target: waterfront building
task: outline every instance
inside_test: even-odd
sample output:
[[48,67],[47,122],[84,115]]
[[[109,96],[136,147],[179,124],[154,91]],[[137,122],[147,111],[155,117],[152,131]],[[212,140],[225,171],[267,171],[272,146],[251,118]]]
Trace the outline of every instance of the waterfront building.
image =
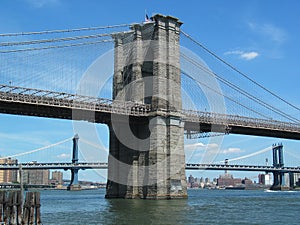
[[205,178],[205,184],[209,184],[210,182],[210,178]]
[[59,171],[53,171],[52,174],[52,182],[56,183],[54,184],[62,185],[63,183],[63,173]]
[[242,180],[242,184],[244,184],[246,186],[252,185],[253,183],[254,182],[250,179],[246,177],[244,177],[246,178]]
[[294,177],[295,185],[298,187],[300,187],[300,173],[294,173]]
[[[48,185],[49,183],[49,170],[37,169],[33,169],[35,170],[23,170],[23,183],[26,184],[33,184],[44,185]],[[31,163],[38,163],[35,161]]]
[[202,176],[200,179],[200,183],[204,183],[204,178]]
[[191,175],[190,175],[187,180],[188,187],[191,188],[211,188],[216,186],[216,181],[215,183],[210,181],[210,178],[205,178],[205,180],[202,176],[201,178],[194,177]]
[[233,176],[228,173],[224,173],[226,174],[220,175],[220,176],[217,180],[217,186],[221,187],[241,185],[242,183],[242,179],[240,178],[233,178]]
[[191,184],[195,182],[195,179],[191,174],[188,179],[188,182]]
[[270,174],[259,174],[259,176],[258,174],[259,184],[268,185],[272,185],[271,176]]
[[[17,182],[18,176],[18,171],[16,170],[0,170],[0,183],[10,183]],[[18,160],[17,159],[7,158],[0,158],[0,164],[17,164],[18,162]]]

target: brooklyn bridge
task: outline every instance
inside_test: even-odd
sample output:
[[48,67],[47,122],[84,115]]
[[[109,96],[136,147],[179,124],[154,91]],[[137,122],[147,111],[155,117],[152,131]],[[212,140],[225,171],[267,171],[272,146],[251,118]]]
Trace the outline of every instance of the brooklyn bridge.
[[[199,138],[207,136],[238,134],[300,140],[300,120],[296,115],[300,109],[257,82],[224,60],[181,29],[182,22],[175,17],[156,14],[150,21],[143,23],[74,29],[19,33],[0,34],[1,41],[0,46],[0,113],[72,120],[106,124],[109,128],[109,155],[107,164],[77,164],[76,166],[69,164],[47,165],[52,168],[70,169],[77,177],[78,169],[97,168],[108,168],[108,177],[106,198],[144,198],[149,199],[182,198],[187,197],[185,169],[216,169],[219,165],[195,165],[186,164],[184,149],[184,138]],[[288,172],[298,172],[297,168],[253,168],[247,170],[277,172],[281,175]],[[218,169],[235,169],[229,165]],[[78,159],[73,157],[74,163],[78,163]]]

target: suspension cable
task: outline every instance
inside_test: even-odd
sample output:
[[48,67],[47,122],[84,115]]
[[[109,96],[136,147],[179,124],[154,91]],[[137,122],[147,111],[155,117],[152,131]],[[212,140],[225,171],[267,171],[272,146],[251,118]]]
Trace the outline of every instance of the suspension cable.
[[300,159],[300,156],[292,153],[288,151],[287,152],[286,148],[284,152],[289,155],[293,157],[294,158]]
[[227,160],[229,161],[227,162],[236,161],[242,159],[248,158],[256,155],[261,154],[270,150],[271,150],[272,147],[268,147],[266,148],[261,150],[250,154],[235,158]]
[[203,49],[211,55],[230,68],[256,85],[270,94],[275,97],[282,101],[293,108],[299,111],[300,111],[300,108],[294,105],[282,98],[280,96],[269,90],[254,80],[244,73],[239,70],[235,67],[230,64],[213,52],[206,47],[198,41],[193,38],[193,37],[181,30],[181,33],[197,45]]
[[44,47],[30,48],[17,49],[11,50],[4,50],[0,51],[0,53],[11,53],[16,52],[33,51],[40,50],[53,49],[60,48],[73,47],[78,46],[91,45],[108,42],[113,42],[113,40],[111,39],[106,39],[102,40],[93,42],[87,42],[72,44],[66,45],[48,46]]
[[98,149],[103,150],[107,152],[108,152],[108,149],[103,146],[90,142],[82,138],[80,139],[81,141],[82,142]]
[[74,138],[72,137],[71,137],[53,144],[50,144],[50,145],[39,148],[29,151],[20,153],[5,157],[1,157],[0,159],[11,158],[13,158],[21,156],[26,155],[40,151],[47,149],[51,147],[53,147],[61,144],[71,140]]
[[219,95],[224,97],[233,102],[245,108],[246,109],[251,111],[267,119],[271,119],[269,117],[259,112],[254,110],[249,107],[242,104],[238,101],[228,96],[227,96],[220,92],[214,89],[209,86],[198,80],[197,80],[190,75],[186,73],[183,71],[180,72],[182,73],[188,77],[201,85],[205,86],[205,87]]
[[[113,33],[107,33],[90,35],[80,36],[69,37],[59,38],[48,39],[36,40],[27,41],[19,42],[4,42],[0,43],[0,46],[7,46],[26,45],[30,45],[48,43],[58,42],[71,41],[85,39],[99,38],[102,37],[110,37],[117,33],[111,32]],[[126,31],[128,32],[122,32],[125,33],[131,33],[131,31]]]
[[68,37],[64,38],[49,39],[35,40],[30,41],[16,42],[4,42],[0,43],[0,46],[8,46],[25,45],[29,45],[38,44],[49,43],[58,42],[71,41],[83,39],[88,39],[102,37],[109,36],[111,35],[106,33],[104,34],[91,35],[83,36]]
[[114,28],[127,27],[131,25],[132,24],[121,24],[119,25],[102,26],[94,27],[79,28],[71,29],[53,30],[44,31],[30,32],[24,32],[12,33],[0,34],[0,37],[15,36],[33,35],[53,34],[56,33],[68,33],[73,32],[88,31],[92,31],[97,30]]
[[217,73],[211,71],[207,68],[194,60],[183,53],[181,53],[183,57],[191,63],[205,72],[206,72],[213,77],[215,77],[220,81],[231,88],[238,92],[244,96],[248,98],[262,106],[272,111],[273,112],[278,114],[284,117],[285,118],[297,123],[299,123],[300,121],[296,118],[289,115],[282,111],[263,101],[251,94],[250,93],[243,90],[234,84],[218,75]]

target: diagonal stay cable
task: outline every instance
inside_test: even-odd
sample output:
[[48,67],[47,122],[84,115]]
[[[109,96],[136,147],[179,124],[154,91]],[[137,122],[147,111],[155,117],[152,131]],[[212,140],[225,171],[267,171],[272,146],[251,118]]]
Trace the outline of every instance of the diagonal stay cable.
[[228,96],[227,96],[220,92],[214,89],[209,86],[198,80],[197,80],[190,75],[186,73],[183,71],[180,72],[182,73],[188,77],[201,85],[202,85],[212,91],[219,95],[224,97],[233,102],[255,113],[256,114],[257,114],[265,118],[270,119],[269,117],[259,112],[254,110],[249,107],[242,104],[238,101]]
[[91,146],[98,149],[103,150],[107,152],[108,152],[108,149],[106,147],[93,143],[82,138],[81,137],[81,142],[82,142]]
[[207,68],[200,64],[183,53],[181,53],[183,57],[184,58],[197,67],[212,76],[217,78],[220,81],[231,88],[255,102],[268,109],[284,117],[285,118],[297,123],[299,123],[300,122],[297,118],[293,117],[286,113],[261,100],[248,92],[245,91],[238,87],[234,84],[218,75],[217,73],[211,71]]
[[300,111],[300,108],[292,104],[286,100],[280,97],[280,96],[269,90],[254,80],[244,73],[239,70],[235,67],[230,64],[213,52],[206,47],[198,41],[196,40],[188,34],[181,30],[181,33],[197,45],[203,49],[211,55],[233,70],[253,83],[259,87],[273,96],[277,98],[293,108],[299,111]]

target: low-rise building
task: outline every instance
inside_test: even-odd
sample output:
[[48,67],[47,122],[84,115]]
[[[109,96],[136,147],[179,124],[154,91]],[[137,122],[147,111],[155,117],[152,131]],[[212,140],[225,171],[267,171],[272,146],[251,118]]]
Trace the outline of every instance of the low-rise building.
[[240,178],[233,178],[233,176],[228,173],[224,173],[226,174],[220,175],[220,176],[217,180],[217,186],[222,187],[232,186],[241,185],[242,183],[242,179]]

